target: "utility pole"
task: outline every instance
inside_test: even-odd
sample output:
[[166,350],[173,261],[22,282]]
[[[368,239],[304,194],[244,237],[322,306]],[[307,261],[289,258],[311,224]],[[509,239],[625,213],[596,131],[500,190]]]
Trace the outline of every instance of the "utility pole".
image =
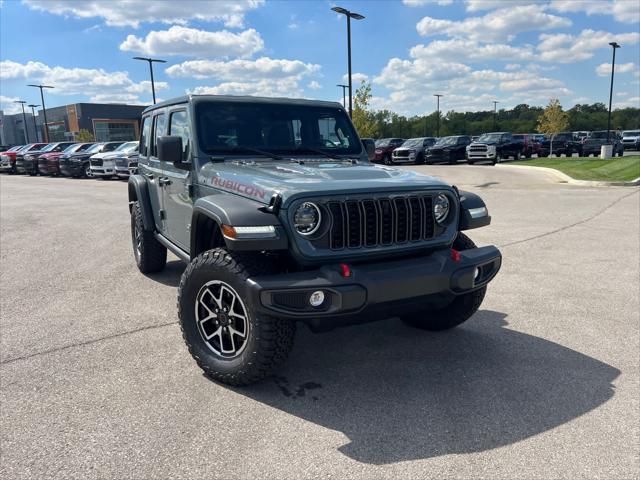
[[22,104],[21,105],[22,109],[23,123],[23,129],[25,137],[25,141],[27,144],[30,143],[29,140],[27,124],[24,106],[27,102],[21,100],[14,101],[14,103]]
[[614,76],[616,49],[620,48],[619,44],[615,42],[610,42],[609,45],[612,47],[613,51],[610,88],[609,106],[608,113],[607,136],[607,144],[610,144],[611,116],[612,102],[612,97]]
[[347,37],[348,59],[348,78],[349,100],[349,116],[352,117],[352,100],[353,96],[352,91],[352,73],[351,50],[351,19],[361,20],[365,18],[363,15],[350,11],[341,7],[334,7],[330,9],[337,13],[346,15],[347,21]]
[[440,97],[444,96],[441,94],[434,94],[435,97],[437,97],[437,132],[436,137],[440,137],[440,108],[439,103],[440,105]]
[[494,106],[493,123],[493,130],[496,131],[497,129],[496,114],[497,116],[497,104],[501,102],[498,101],[493,101]]
[[44,100],[43,89],[46,88],[53,89],[54,86],[29,84],[28,86],[38,88],[40,89],[40,92],[43,110],[44,124],[45,142],[49,144],[49,128],[46,115],[46,109]]
[[343,100],[343,106],[346,110],[346,89],[350,86],[342,84],[337,84],[337,86],[342,88]]
[[41,105],[30,104],[27,106],[31,107],[32,113],[32,117],[34,126],[34,130],[35,140],[37,143],[39,141],[38,137],[36,120],[35,111],[34,109],[40,106]]
[[153,104],[157,103],[156,102],[155,87],[154,81],[153,64],[154,62],[159,63],[167,63],[165,60],[149,58],[147,57],[133,57],[133,59],[147,61],[149,65],[151,83],[152,91]]

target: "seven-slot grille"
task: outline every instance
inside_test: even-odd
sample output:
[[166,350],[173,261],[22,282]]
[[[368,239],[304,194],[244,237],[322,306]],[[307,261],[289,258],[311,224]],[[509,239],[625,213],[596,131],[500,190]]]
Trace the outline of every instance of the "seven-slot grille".
[[433,212],[433,201],[431,195],[410,195],[356,200],[336,201],[329,201],[325,205],[331,220],[329,235],[330,248],[334,250],[350,248],[388,246],[398,244],[430,239],[434,237],[435,226]]

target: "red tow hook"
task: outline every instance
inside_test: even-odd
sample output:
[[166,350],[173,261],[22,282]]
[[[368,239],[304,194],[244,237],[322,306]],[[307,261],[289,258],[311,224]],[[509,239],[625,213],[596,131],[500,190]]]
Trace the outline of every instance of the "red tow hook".
[[348,265],[343,263],[342,263],[338,266],[340,266],[340,275],[346,278],[351,276],[351,271]]
[[460,262],[461,258],[460,252],[452,248],[451,251],[451,257],[454,262]]

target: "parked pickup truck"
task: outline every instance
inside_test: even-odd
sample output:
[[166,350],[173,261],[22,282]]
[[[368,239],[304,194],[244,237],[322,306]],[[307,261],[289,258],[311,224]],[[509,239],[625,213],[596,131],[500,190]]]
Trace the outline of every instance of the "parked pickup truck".
[[[194,360],[210,378],[232,385],[246,385],[266,377],[288,356],[293,344],[296,324],[303,322],[316,331],[397,316],[413,327],[431,331],[448,330],[468,320],[481,306],[488,284],[500,270],[502,254],[495,246],[477,247],[464,232],[491,223],[487,208],[479,196],[414,171],[370,164],[376,146],[371,142],[361,142],[343,106],[333,102],[273,98],[191,95],[155,104],[143,111],[138,172],[127,180],[133,257],[141,273],[159,272],[165,267],[168,249],[188,264],[178,288],[178,315],[183,337]],[[339,142],[327,141],[335,134]]]
[[531,158],[535,154],[539,155],[541,148],[541,143],[535,139],[534,134],[513,134],[514,141],[515,140],[523,143],[522,151],[522,155],[526,158]]
[[460,160],[464,160],[466,155],[466,147],[471,144],[471,138],[468,136],[446,136],[438,139],[434,145],[427,149],[425,160],[426,164],[431,164],[440,162],[444,162],[450,164],[456,164]]
[[575,152],[582,156],[583,143],[579,140],[576,140],[572,132],[561,132],[556,134],[546,135],[541,144],[539,154],[540,157],[548,157],[550,154],[559,157],[563,154],[570,158]]
[[511,133],[507,132],[484,133],[475,141],[470,144],[466,149],[467,163],[473,164],[479,161],[489,161],[494,165],[499,162],[510,157],[515,160],[519,160],[523,149],[523,143],[514,139]]
[[622,131],[622,143],[624,150],[636,150],[636,151],[640,150],[640,130],[631,130],[627,131]]
[[592,132],[590,137],[586,139],[582,146],[583,152],[582,151],[583,156],[591,156],[589,155],[599,156],[601,152],[601,147],[608,144],[612,145],[613,149],[612,154],[614,156],[618,155],[620,157],[624,155],[624,148],[619,134],[615,131],[610,131],[605,130],[601,131],[596,131]]
[[375,155],[371,162],[378,163],[383,163],[387,165],[391,165],[392,154],[393,150],[399,147],[403,144],[405,140],[400,138],[384,138],[382,139],[378,139],[375,143]]
[[3,152],[0,156],[0,172],[9,173],[15,173],[15,161],[17,153],[26,146],[22,145],[19,145],[11,148]]
[[406,163],[423,164],[425,161],[426,150],[436,142],[436,138],[432,137],[420,137],[416,138],[408,139],[399,147],[393,150],[392,155],[392,164]]

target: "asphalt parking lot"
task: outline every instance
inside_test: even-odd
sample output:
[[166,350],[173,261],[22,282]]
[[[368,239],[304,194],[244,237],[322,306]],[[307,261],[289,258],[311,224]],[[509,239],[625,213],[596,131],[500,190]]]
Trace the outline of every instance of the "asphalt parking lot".
[[242,390],[219,385],[205,378],[187,353],[176,322],[176,287],[184,266],[174,258],[162,274],[145,277],[136,270],[131,249],[125,182],[0,175],[1,443],[0,477],[5,478],[358,478],[637,478],[639,469],[640,399],[639,271],[640,195],[637,188],[585,187],[563,184],[544,173],[512,168],[459,166],[408,167],[438,175],[486,199],[494,224],[469,234],[478,244],[498,244],[504,255],[502,271],[491,285],[481,311],[461,328],[440,335],[412,330],[395,319],[318,334],[299,327],[292,356],[276,377]]

